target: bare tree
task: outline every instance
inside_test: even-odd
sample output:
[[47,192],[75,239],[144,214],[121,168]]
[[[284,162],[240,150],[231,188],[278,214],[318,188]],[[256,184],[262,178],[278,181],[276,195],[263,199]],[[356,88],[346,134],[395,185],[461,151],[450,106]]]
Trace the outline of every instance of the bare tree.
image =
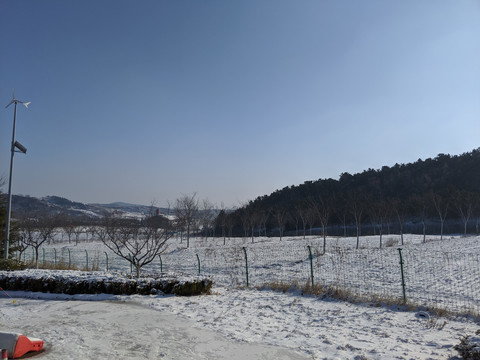
[[300,204],[296,206],[295,207],[296,211],[302,223],[303,235],[303,239],[307,238],[306,237],[306,229],[308,222],[308,215],[309,209],[307,205],[305,204]]
[[73,232],[75,235],[75,246],[77,246],[80,239],[81,234],[82,234],[85,232],[85,228],[79,224],[78,224],[73,227]]
[[90,241],[93,241],[96,234],[96,226],[92,225],[90,225],[86,227],[86,233],[91,235],[89,236],[91,236]]
[[150,263],[160,254],[166,249],[168,240],[172,237],[173,233],[168,219],[159,215],[152,215],[141,222],[134,220],[128,220],[108,216],[104,218],[104,229],[98,232],[98,237],[102,240],[104,244],[118,256],[126,260],[134,266],[136,270],[136,276],[140,277],[142,267]]
[[[229,239],[231,239],[233,231],[233,229],[235,225],[235,220],[233,214],[233,212],[231,212],[227,214],[226,213],[225,224],[228,231],[228,235]],[[225,241],[224,244],[225,246]]]
[[224,246],[226,243],[226,220],[227,216],[223,202],[222,201],[221,208],[221,209],[216,218],[216,226],[220,226],[221,230],[221,235],[223,238]]
[[359,240],[361,232],[361,227],[363,216],[364,210],[363,197],[358,193],[353,193],[350,199],[350,211],[355,223],[356,229],[356,249],[360,248],[359,247]]
[[384,200],[380,200],[371,207],[369,211],[371,220],[374,227],[378,228],[379,236],[379,248],[383,248],[383,230],[386,219],[387,218],[388,208]]
[[347,227],[349,211],[348,208],[348,203],[345,197],[343,196],[342,196],[338,198],[337,197],[336,202],[338,207],[337,216],[338,219],[342,225],[343,231],[343,237],[347,237]]
[[73,220],[70,216],[66,216],[60,218],[62,225],[61,227],[64,233],[67,234],[68,238],[68,242],[71,243],[71,238],[73,234],[74,230]]
[[330,207],[328,201],[323,197],[319,196],[318,198],[311,200],[311,205],[315,212],[316,216],[320,221],[322,227],[323,243],[323,253],[326,254],[326,241],[327,229],[330,216]]
[[250,234],[251,238],[251,242],[254,243],[254,235],[255,229],[257,225],[259,217],[259,214],[257,210],[253,209],[252,210],[250,213],[249,220]]
[[401,245],[404,245],[404,225],[406,221],[407,213],[406,204],[400,200],[398,199],[391,199],[390,203],[392,207],[399,224],[400,233],[401,237]]
[[443,197],[438,194],[432,193],[431,198],[432,196],[432,200],[435,210],[436,210],[440,220],[441,228],[440,227],[441,240],[443,239],[444,225],[444,224],[447,214],[449,206],[449,203],[446,197]]
[[183,195],[176,200],[174,207],[174,213],[176,218],[181,225],[185,228],[187,237],[187,248],[189,247],[190,237],[192,231],[195,227],[195,223],[198,213],[199,206],[198,201],[196,198],[196,193],[190,195]]
[[15,248],[18,253],[18,260],[21,260],[21,257],[28,247],[29,246],[27,242],[25,241],[30,235],[30,231],[24,227],[20,227],[19,230],[19,236],[18,240],[15,245]]
[[429,213],[427,203],[428,203],[428,199],[426,196],[422,195],[415,195],[417,196],[413,196],[411,200],[415,209],[417,209],[422,225],[423,243],[427,242],[426,241],[426,229],[427,225],[428,213]]
[[248,237],[248,233],[250,226],[250,215],[251,209],[247,208],[249,207],[245,205],[239,209],[240,215],[244,236],[242,236],[246,239]]
[[455,198],[454,202],[457,210],[463,223],[464,231],[464,237],[467,233],[467,225],[472,215],[474,202],[472,194],[467,192],[460,192],[460,191],[455,194]]
[[258,212],[258,220],[260,229],[259,230],[259,234],[262,230],[264,236],[267,236],[267,223],[268,219],[270,216],[270,211],[268,210],[262,210]]
[[38,269],[39,248],[47,241],[52,239],[54,235],[56,226],[55,220],[50,217],[42,217],[35,219],[23,219],[20,223],[20,228],[23,235],[23,239],[24,243],[28,246],[33,246],[35,253],[35,265]]
[[286,209],[281,207],[278,208],[277,207],[273,213],[274,217],[276,220],[279,230],[279,237],[281,241],[283,239],[282,238],[286,222],[287,222],[288,214]]
[[289,214],[290,214],[290,218],[293,219],[293,220],[295,224],[295,236],[299,236],[299,225],[301,218],[296,206],[294,206],[294,207],[290,209]]
[[215,218],[214,205],[207,199],[202,200],[201,212],[199,212],[200,216],[200,220],[202,227],[203,232],[205,236],[205,239],[208,239],[208,233],[214,225]]

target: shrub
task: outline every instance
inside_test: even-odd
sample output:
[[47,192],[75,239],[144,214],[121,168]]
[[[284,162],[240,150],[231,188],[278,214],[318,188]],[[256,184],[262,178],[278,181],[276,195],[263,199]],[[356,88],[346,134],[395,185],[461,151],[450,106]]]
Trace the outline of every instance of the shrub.
[[460,344],[453,347],[459,352],[463,359],[472,360],[480,360],[480,337],[477,335],[480,335],[480,330],[477,330],[476,333],[477,336],[472,337],[466,336],[462,338]]
[[24,272],[8,272],[0,273],[0,287],[11,290],[32,291],[70,294],[87,294],[104,293],[120,295],[120,294],[129,295],[133,294],[148,295],[160,293],[187,296],[209,294],[213,283],[212,279],[196,276],[185,278],[172,274],[168,274],[149,277],[134,278],[120,275],[114,276],[106,274],[91,272],[69,271],[41,270],[30,272],[28,270]]
[[0,270],[4,271],[23,270],[27,268],[27,264],[21,261],[14,259],[1,259],[0,262]]

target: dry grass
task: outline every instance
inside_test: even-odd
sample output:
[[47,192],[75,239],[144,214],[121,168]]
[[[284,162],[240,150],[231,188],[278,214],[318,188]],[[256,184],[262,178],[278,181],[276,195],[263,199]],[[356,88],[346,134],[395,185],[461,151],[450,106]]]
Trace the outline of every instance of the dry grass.
[[473,311],[466,311],[462,313],[455,312],[444,308],[436,307],[426,307],[407,301],[406,303],[402,298],[390,296],[368,295],[360,295],[348,289],[335,285],[324,286],[320,284],[316,284],[312,287],[310,278],[303,287],[297,282],[290,282],[280,281],[265,283],[256,289],[267,289],[284,293],[288,292],[301,291],[301,295],[312,295],[317,297],[334,299],[359,304],[368,304],[375,307],[388,306],[394,306],[405,311],[416,311],[425,310],[430,316],[428,322],[428,326],[432,328],[441,329],[446,325],[446,321],[439,321],[438,318],[449,318],[461,316],[472,317],[480,322],[480,314]]
[[384,247],[393,247],[398,245],[399,241],[397,239],[391,238],[387,238],[384,243]]
[[300,285],[295,281],[291,282],[277,281],[276,282],[272,282],[266,283],[256,288],[260,290],[269,289],[275,291],[279,291],[283,293],[300,290]]
[[[38,267],[38,269],[51,270],[66,270],[89,271],[97,271],[99,270],[99,266],[98,262],[95,262],[87,267],[88,266],[85,266],[81,267],[74,264],[68,264],[64,262],[60,262],[56,263],[48,262],[42,263],[44,262],[39,262]],[[28,265],[29,268],[36,268],[35,263],[31,261]]]
[[[39,262],[38,267],[39,269],[52,270],[80,270],[77,266],[73,264],[69,264],[62,262],[55,263],[49,262]],[[34,268],[35,268],[35,263],[33,262],[29,264],[29,267]]]

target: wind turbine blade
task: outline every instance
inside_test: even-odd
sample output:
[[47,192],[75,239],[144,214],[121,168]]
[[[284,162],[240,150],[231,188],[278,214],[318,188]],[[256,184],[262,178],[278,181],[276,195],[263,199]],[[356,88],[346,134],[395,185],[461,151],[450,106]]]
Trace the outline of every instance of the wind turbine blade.
[[10,100],[12,101],[4,108],[8,108],[11,104],[15,102],[15,99]]
[[32,102],[24,102],[26,103],[22,103],[27,109],[28,107],[28,105]]

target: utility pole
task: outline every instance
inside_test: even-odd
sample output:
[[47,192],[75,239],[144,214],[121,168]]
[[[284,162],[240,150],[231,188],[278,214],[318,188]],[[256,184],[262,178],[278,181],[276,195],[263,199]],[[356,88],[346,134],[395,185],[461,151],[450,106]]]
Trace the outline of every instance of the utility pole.
[[4,255],[4,259],[8,259],[9,250],[10,228],[11,211],[12,197],[12,179],[13,173],[14,153],[18,151],[26,154],[27,149],[17,141],[15,139],[16,124],[17,106],[18,103],[23,104],[27,109],[30,102],[23,102],[15,98],[14,92],[13,95],[13,100],[5,107],[8,108],[13,102],[14,106],[14,114],[13,127],[11,149],[10,171],[9,176],[8,196],[7,209],[6,228],[5,232]]

